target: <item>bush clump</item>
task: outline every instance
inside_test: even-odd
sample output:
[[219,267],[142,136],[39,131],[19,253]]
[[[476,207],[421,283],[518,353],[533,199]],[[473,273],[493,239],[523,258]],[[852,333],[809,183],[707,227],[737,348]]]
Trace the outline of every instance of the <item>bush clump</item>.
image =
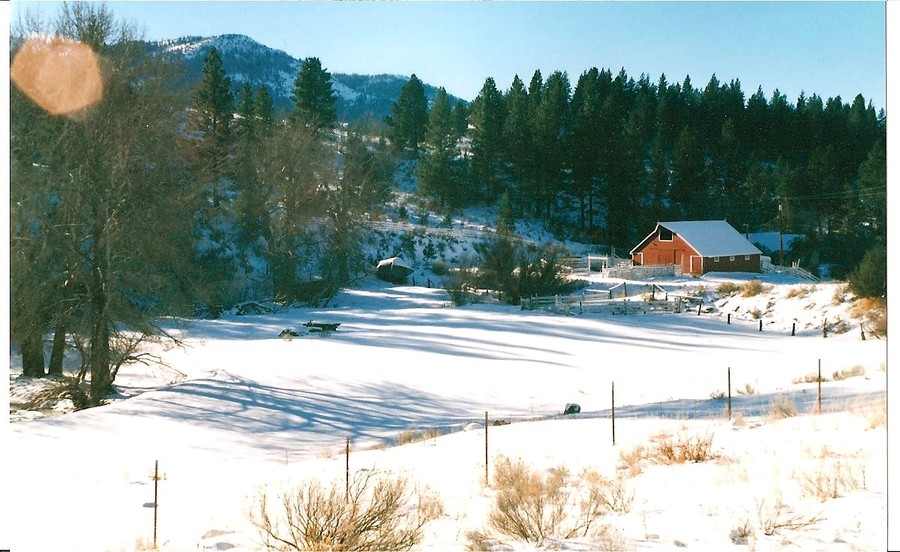
[[887,275],[887,251],[885,247],[879,246],[869,250],[864,256],[856,270],[850,274],[849,283],[851,290],[861,298],[886,296],[887,289],[886,285]]
[[772,286],[766,286],[759,280],[752,280],[741,285],[741,295],[744,297],[753,297],[759,295],[772,289]]
[[528,467],[521,460],[513,461],[501,457],[496,463],[493,483],[497,493],[494,505],[489,516],[490,526],[500,533],[541,546],[546,540],[552,538],[565,539],[590,536],[595,523],[609,511],[628,512],[634,497],[627,489],[625,479],[608,480],[591,470],[587,470],[578,478],[571,478],[568,470],[561,466],[544,474]]
[[326,550],[381,551],[410,550],[422,541],[424,525],[442,515],[443,507],[436,497],[422,493],[415,496],[406,478],[381,476],[374,472],[366,472],[355,477],[346,491],[343,484],[334,483],[327,487],[319,481],[312,481],[282,495],[279,503],[271,505],[265,492],[260,494],[250,514],[250,520],[260,531],[264,546],[269,550]]

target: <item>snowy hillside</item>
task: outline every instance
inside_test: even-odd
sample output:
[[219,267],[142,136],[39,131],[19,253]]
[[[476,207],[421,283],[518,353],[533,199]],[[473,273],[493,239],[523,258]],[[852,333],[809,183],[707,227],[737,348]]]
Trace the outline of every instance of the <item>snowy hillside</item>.
[[[435,493],[442,506],[440,515],[426,526],[420,550],[465,550],[474,530],[486,534],[481,546],[496,550],[532,550],[536,546],[496,532],[487,521],[498,487],[484,484],[484,415],[513,424],[489,427],[489,469],[494,472],[505,457],[522,459],[540,473],[565,464],[575,483],[585,467],[624,483],[621,509],[601,515],[592,534],[566,539],[550,536],[543,547],[582,550],[666,550],[676,547],[743,550],[882,550],[886,532],[885,340],[859,337],[851,303],[839,303],[843,286],[764,278],[760,294],[718,293],[751,277],[713,275],[701,280],[682,278],[655,282],[667,289],[689,289],[713,302],[703,313],[563,316],[490,303],[454,308],[443,290],[365,280],[339,294],[326,308],[279,309],[263,314],[170,322],[170,330],[182,340],[182,348],[160,343],[151,351],[165,362],[125,366],[116,382],[121,397],[106,406],[60,415],[66,404],[43,404],[41,411],[14,413],[3,485],[17,504],[0,535],[0,545],[15,550],[144,550],[152,545],[154,461],[159,461],[158,537],[160,550],[262,550],[259,534],[247,517],[263,490],[276,494],[312,478],[344,484],[346,439],[351,439],[350,472],[406,474],[421,492]],[[711,441],[708,462],[666,465],[652,455],[659,442],[698,437]],[[13,357],[10,381],[13,404],[34,396],[30,382],[18,378],[17,357]],[[822,337],[817,320],[844,316],[852,330]],[[430,428],[445,436],[401,446],[389,446],[401,437]],[[836,474],[846,480],[832,494],[816,492],[816,482]],[[309,321],[340,323],[336,332],[321,334],[302,325]],[[767,328],[760,333],[753,318],[725,315],[763,310]],[[817,414],[816,370],[822,361],[822,415]],[[730,368],[734,416],[727,420],[725,395]],[[611,436],[611,385],[615,383],[616,443]],[[560,416],[567,402],[581,405],[578,416]],[[594,276],[590,286],[601,289],[617,284]],[[787,400],[794,408],[782,418],[776,412]],[[298,334],[292,339],[278,338],[286,327]],[[784,331],[799,320],[797,336]]]

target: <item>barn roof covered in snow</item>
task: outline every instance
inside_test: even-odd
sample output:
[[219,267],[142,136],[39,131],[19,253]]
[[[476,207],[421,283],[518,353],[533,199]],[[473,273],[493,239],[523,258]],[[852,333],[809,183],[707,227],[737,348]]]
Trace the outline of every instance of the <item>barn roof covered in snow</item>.
[[748,255],[763,254],[760,250],[746,239],[725,220],[713,220],[711,221],[686,221],[658,222],[654,231],[641,241],[631,252],[633,254],[642,248],[657,235],[660,227],[667,229],[684,240],[700,255],[704,257],[711,257],[737,255]]

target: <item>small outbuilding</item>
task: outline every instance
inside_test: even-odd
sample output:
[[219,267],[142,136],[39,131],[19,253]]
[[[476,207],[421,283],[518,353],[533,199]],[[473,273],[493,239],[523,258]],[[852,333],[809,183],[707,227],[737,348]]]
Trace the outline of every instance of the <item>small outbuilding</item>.
[[697,276],[710,272],[761,272],[761,251],[724,220],[692,221],[658,222],[656,228],[635,247],[630,252],[634,266],[681,265],[683,273]]
[[376,265],[376,276],[380,279],[393,283],[404,283],[406,279],[414,270],[399,257],[393,257],[382,260]]

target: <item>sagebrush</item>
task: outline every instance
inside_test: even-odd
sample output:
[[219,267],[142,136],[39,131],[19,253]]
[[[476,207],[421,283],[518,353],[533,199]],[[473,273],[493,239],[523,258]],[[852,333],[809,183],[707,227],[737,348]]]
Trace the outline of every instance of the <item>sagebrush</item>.
[[501,457],[495,463],[493,485],[496,491],[496,497],[488,519],[491,528],[504,535],[540,545],[550,538],[563,539],[589,536],[600,518],[611,511],[629,511],[633,497],[629,492],[624,478],[609,481],[590,469],[574,479],[565,467],[561,466],[543,473],[529,467],[521,461]]
[[261,492],[249,516],[251,521],[260,531],[263,546],[270,550],[388,551],[408,550],[421,543],[424,525],[443,514],[443,506],[435,496],[427,492],[415,492],[407,479],[369,471],[356,475],[349,486],[336,482],[326,485],[319,481],[310,481],[291,491],[283,493],[276,504],[269,503],[269,493]]
[[648,451],[649,460],[661,464],[679,464],[691,462],[705,462],[716,458],[717,456],[712,449],[713,438],[711,434],[695,435],[682,434],[677,436],[664,436],[654,443],[654,447]]

